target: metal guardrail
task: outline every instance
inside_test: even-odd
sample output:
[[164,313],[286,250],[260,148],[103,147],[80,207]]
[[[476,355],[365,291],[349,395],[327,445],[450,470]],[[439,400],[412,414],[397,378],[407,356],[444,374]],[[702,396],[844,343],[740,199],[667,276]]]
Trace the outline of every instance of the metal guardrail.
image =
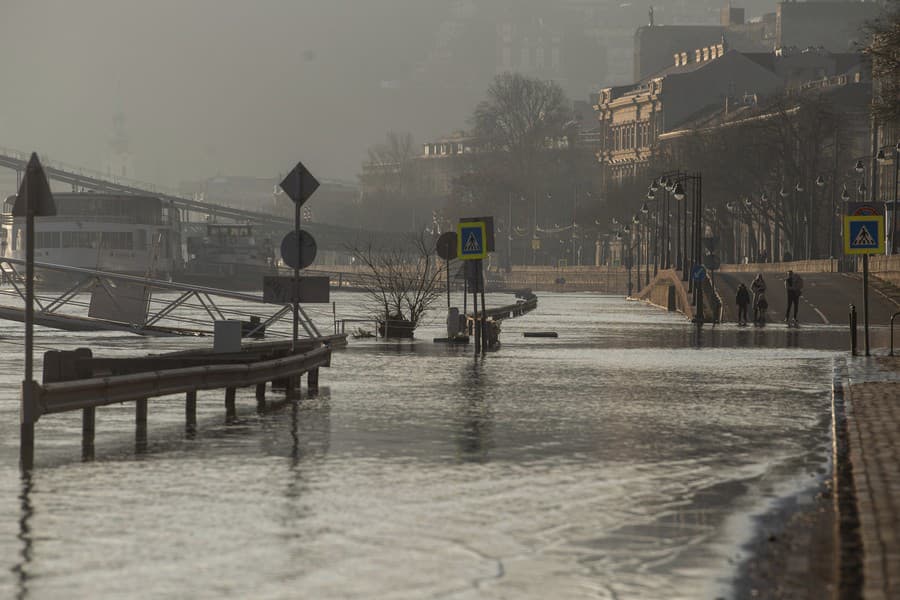
[[[497,321],[509,318],[520,316],[537,308],[537,303],[538,299],[535,295],[525,300],[512,305],[508,305],[487,310],[484,313],[486,317]],[[468,315],[472,318],[480,317],[483,313],[479,312],[475,315]]]
[[95,378],[37,385],[37,416],[83,409],[159,396],[213,389],[245,387],[263,382],[301,375],[313,369],[330,366],[331,348],[322,347],[303,354],[255,363],[215,365],[164,370],[145,373]]

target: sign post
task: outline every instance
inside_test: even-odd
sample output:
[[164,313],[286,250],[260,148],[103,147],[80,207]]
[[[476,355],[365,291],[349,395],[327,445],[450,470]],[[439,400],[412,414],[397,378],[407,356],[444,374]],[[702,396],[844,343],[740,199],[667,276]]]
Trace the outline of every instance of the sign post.
[[34,310],[34,217],[39,216],[56,216],[55,205],[46,175],[36,153],[32,153],[19,189],[13,209],[13,217],[25,217],[26,267],[25,330],[25,374],[22,386],[22,394],[20,414],[20,465],[23,471],[28,471],[33,467],[34,451],[34,424],[38,417],[36,408],[35,385],[33,378],[33,332]]
[[297,259],[294,265],[293,304],[293,333],[291,351],[295,352],[299,331],[299,277],[300,265],[303,261],[302,252],[303,245],[300,241],[301,233],[301,207],[319,187],[319,183],[305,167],[300,161],[279,185],[295,204],[294,232],[297,238]]
[[[483,353],[487,345],[486,314],[483,284],[482,261],[488,254],[488,244],[487,225],[484,220],[470,221],[464,219],[457,225],[457,246],[458,258],[467,261],[475,261],[474,266],[476,273],[473,289],[473,313],[476,327],[473,333],[475,338],[475,354]],[[480,321],[478,317],[478,299],[479,283],[481,288],[482,301]]]
[[701,264],[696,264],[691,271],[691,280],[695,282],[696,304],[695,315],[694,320],[698,328],[702,327],[704,322],[703,309],[703,282],[707,276],[707,268]]
[[863,294],[865,355],[870,357],[869,322],[868,300],[869,294],[869,273],[868,260],[869,254],[885,253],[885,231],[884,214],[875,203],[853,203],[848,205],[848,213],[844,218],[844,252],[848,255],[862,255],[863,261]]

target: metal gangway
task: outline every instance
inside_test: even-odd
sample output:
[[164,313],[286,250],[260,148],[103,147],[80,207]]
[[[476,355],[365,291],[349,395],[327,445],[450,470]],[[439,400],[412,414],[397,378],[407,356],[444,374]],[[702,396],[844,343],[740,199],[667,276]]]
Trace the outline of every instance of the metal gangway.
[[[53,292],[43,289],[35,297],[35,324],[67,331],[117,331],[149,336],[200,336],[213,334],[215,321],[242,320],[242,337],[288,337],[290,326],[280,331],[271,327],[285,318],[292,318],[292,304],[268,304],[258,295],[96,270],[35,262],[36,273],[48,272],[64,278],[68,283]],[[0,268],[4,283],[0,288],[0,319],[24,322],[24,260],[0,257]],[[299,306],[299,323],[309,338],[320,339],[322,335],[304,308]]]

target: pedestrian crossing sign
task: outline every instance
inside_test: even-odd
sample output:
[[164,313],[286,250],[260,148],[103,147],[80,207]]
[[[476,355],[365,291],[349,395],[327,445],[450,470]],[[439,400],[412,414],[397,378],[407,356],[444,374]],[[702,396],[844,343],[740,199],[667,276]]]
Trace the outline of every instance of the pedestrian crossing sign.
[[479,260],[483,259],[487,256],[486,237],[486,224],[482,221],[475,222],[464,222],[458,224],[457,236],[458,242],[457,246],[458,252],[458,258],[465,260]]
[[857,216],[844,216],[844,248],[845,254],[877,254],[885,252],[885,236],[884,217],[879,215],[861,215]]

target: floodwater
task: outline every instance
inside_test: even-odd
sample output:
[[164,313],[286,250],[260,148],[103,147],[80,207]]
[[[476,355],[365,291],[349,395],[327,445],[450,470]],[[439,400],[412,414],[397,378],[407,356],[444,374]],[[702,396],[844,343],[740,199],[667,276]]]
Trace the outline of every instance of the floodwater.
[[[18,388],[23,372],[23,326],[5,322],[0,337],[3,392],[0,412],[0,597],[9,598],[698,598],[726,594],[752,530],[752,518],[780,499],[807,489],[828,471],[830,386],[834,359],[847,343],[845,330],[829,327],[742,329],[727,325],[698,332],[680,317],[616,297],[586,294],[541,294],[537,311],[503,324],[501,350],[476,359],[472,347],[448,347],[431,342],[442,333],[440,315],[410,343],[353,340],[320,375],[321,395],[257,414],[252,389],[238,390],[239,422],[226,425],[222,390],[199,393],[197,435],[185,437],[183,396],[151,400],[147,449],[135,451],[132,405],[98,408],[95,461],[81,462],[79,413],[45,416],[37,423],[36,471],[24,481],[18,473]],[[197,345],[197,340],[140,338],[118,334],[73,334],[37,328],[37,350],[91,345],[96,356],[140,355]],[[359,294],[333,293],[339,317],[361,314]],[[330,308],[314,312],[322,331],[331,332]],[[559,339],[522,337],[528,331],[558,331]],[[508,304],[512,297],[497,294],[488,305]]]

